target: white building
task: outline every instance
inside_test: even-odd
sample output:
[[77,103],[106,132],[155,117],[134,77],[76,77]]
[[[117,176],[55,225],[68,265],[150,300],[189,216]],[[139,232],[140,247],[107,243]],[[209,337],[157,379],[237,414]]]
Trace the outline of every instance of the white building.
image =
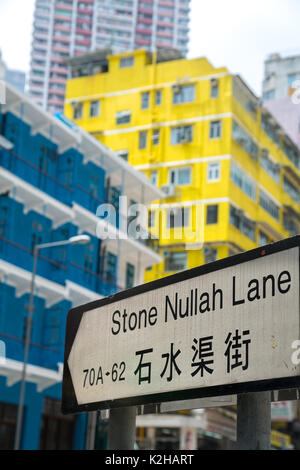
[[279,54],[272,54],[266,59],[265,64],[263,87],[263,100],[265,105],[268,109],[276,118],[284,128],[291,139],[300,147],[300,58],[300,54],[296,55],[290,55],[286,56]]

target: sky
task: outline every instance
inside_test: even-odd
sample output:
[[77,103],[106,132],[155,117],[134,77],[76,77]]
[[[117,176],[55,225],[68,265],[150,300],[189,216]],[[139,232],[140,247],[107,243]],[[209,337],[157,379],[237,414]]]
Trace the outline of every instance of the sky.
[[[227,67],[231,73],[239,73],[257,95],[261,95],[261,86],[263,75],[264,61],[267,56],[274,52],[289,53],[300,53],[300,37],[299,30],[300,8],[300,0],[191,0],[192,7],[189,58],[205,57],[216,67]],[[28,72],[29,68],[32,25],[34,6],[34,0],[0,0],[0,46],[4,60],[9,67],[19,69]]]

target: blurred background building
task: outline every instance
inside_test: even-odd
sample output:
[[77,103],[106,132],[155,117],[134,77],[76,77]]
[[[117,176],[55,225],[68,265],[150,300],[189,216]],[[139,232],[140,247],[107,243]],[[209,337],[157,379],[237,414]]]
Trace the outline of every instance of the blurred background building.
[[54,112],[63,112],[65,85],[68,72],[65,62],[66,58],[98,49],[109,48],[113,51],[124,51],[142,47],[151,50],[155,49],[174,48],[186,54],[188,50],[189,32],[190,0],[45,0],[36,0],[34,18],[29,84],[30,96],[45,109]]
[[295,55],[289,54],[282,54],[276,53],[269,56],[266,60],[264,65],[263,98],[264,105],[275,117],[285,130],[290,137],[300,148],[300,58],[300,54]]
[[25,91],[26,77],[26,76],[25,72],[8,68],[3,60],[1,49],[0,51],[0,80],[4,81],[8,83],[14,87],[19,91],[22,93]]

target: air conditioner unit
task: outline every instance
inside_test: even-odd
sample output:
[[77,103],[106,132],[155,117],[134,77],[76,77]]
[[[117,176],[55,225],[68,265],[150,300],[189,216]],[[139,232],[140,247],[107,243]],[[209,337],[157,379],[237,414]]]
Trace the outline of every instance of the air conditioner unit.
[[175,195],[175,186],[173,185],[163,185],[162,188],[161,188],[164,193],[167,197],[174,197]]
[[248,142],[247,141],[245,138],[239,137],[236,139],[239,144],[242,145],[244,145]]

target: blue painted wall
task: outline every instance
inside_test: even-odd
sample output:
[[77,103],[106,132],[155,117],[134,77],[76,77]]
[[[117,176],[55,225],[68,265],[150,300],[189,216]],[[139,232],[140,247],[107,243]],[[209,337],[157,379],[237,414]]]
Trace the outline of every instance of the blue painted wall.
[[[9,151],[0,147],[0,166],[69,207],[75,202],[96,215],[98,205],[107,201],[107,191],[105,187],[105,170],[93,163],[83,164],[84,156],[76,149],[70,149],[63,154],[58,153],[57,145],[51,140],[51,129],[47,138],[39,134],[32,135],[30,126],[19,118],[9,112],[4,115],[0,113],[0,133],[13,143],[13,149]],[[26,212],[22,203],[15,200],[12,194],[1,192],[0,186],[0,259],[31,272],[33,265],[33,247],[37,244],[67,239],[80,233],[77,227],[72,221],[54,229],[51,219],[33,210]],[[91,237],[91,244],[83,246],[73,246],[44,250],[40,254],[37,266],[38,275],[62,285],[69,280],[102,295],[109,295],[117,291],[117,281],[114,263],[110,263],[108,274],[103,271],[107,263],[100,264],[101,241],[95,237]],[[57,371],[58,363],[63,363],[66,316],[72,306],[69,300],[63,300],[48,308],[45,301],[36,290],[34,305],[33,328],[28,363]],[[5,341],[7,358],[23,362],[24,353],[25,319],[28,311],[29,293],[17,297],[15,288],[8,285],[5,276],[0,283],[0,340]],[[24,423],[22,438],[22,449],[39,449],[41,419],[45,397],[59,400],[61,396],[61,384],[50,387],[42,392],[37,392],[36,385],[28,382],[26,388]],[[0,375],[0,402],[17,404],[19,399],[20,382],[8,387],[4,377]],[[73,447],[77,449],[84,449],[86,429],[86,414],[79,414],[76,419]],[[118,188],[109,193],[118,194]]]

